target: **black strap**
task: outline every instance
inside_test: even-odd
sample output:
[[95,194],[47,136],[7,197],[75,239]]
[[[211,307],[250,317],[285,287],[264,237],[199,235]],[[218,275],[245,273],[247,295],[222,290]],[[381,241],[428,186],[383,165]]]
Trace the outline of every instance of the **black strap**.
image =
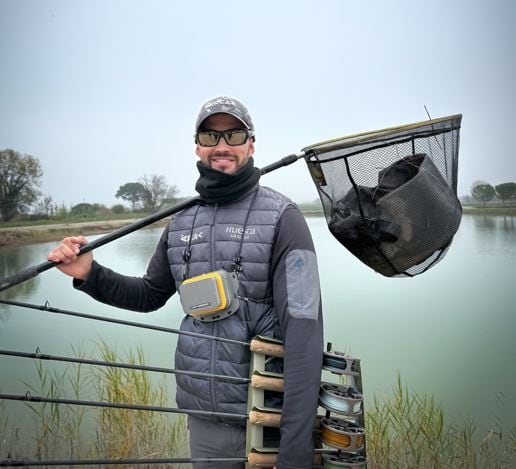
[[193,218],[192,225],[188,241],[188,245],[183,251],[182,258],[183,256],[182,275],[182,281],[186,280],[189,275],[189,261],[191,257],[191,245],[195,223],[199,209],[200,209],[200,204],[198,204]]
[[258,188],[254,191],[253,197],[246,215],[246,219],[245,220],[238,250],[236,254],[233,259],[233,272],[235,272],[237,276],[243,271],[243,266],[241,265],[242,259],[241,254],[245,235],[250,214],[253,206],[257,197],[258,192]]
[[[251,211],[257,197],[259,187],[254,192],[249,208],[247,212],[239,245],[236,255],[233,257],[232,272],[235,272],[237,276],[243,271],[242,260],[242,256],[241,256],[245,234],[247,227]],[[182,259],[183,257],[182,272],[182,281],[186,280],[189,276],[189,264],[191,256],[191,246],[195,224],[195,223],[201,204],[198,204],[194,215],[187,246],[183,252]]]

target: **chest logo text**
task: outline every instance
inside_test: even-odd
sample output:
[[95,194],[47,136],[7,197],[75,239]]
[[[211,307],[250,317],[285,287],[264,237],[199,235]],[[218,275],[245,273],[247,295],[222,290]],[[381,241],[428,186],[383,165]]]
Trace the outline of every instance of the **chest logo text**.
[[[194,232],[192,235],[192,242],[197,240],[199,239],[203,239],[203,232],[201,231],[199,232]],[[184,234],[180,236],[181,241],[182,241],[186,243],[190,241],[190,234]]]

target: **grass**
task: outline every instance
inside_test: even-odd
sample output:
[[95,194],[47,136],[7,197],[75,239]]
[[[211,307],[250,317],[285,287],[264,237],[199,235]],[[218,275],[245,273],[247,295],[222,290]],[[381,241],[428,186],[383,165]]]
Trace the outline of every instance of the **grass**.
[[[365,402],[366,413],[365,417],[368,469],[508,469],[516,467],[516,424],[506,430],[502,419],[496,418],[494,429],[481,433],[472,421],[449,423],[441,407],[432,396],[408,390],[399,376],[391,394]],[[76,406],[39,403],[26,403],[34,417],[32,445],[22,444],[21,431],[4,415],[5,402],[0,402],[0,459],[91,459],[187,457],[185,416],[175,417],[164,413],[103,408],[84,408]],[[69,365],[62,371],[50,371],[43,366],[41,361],[35,361],[39,386],[27,386],[32,393],[49,397],[71,397],[75,399],[85,399],[142,404],[156,406],[169,406],[166,385],[163,380],[151,380],[149,373],[137,370],[98,367],[92,370],[82,365]],[[145,363],[143,351],[139,348],[120,357],[102,341],[98,345],[102,360],[141,364]],[[81,350],[74,350],[74,356],[83,357]]]
[[149,215],[149,213],[131,212],[125,212],[120,214],[112,213],[87,215],[81,216],[82,215],[74,216],[70,215],[63,217],[53,217],[30,220],[17,218],[11,221],[7,222],[0,221],[0,228],[12,228],[32,226],[43,226],[58,224],[68,224],[88,222],[107,221],[131,219],[139,219]]
[[[166,414],[154,412],[104,408],[99,411],[97,421],[95,449],[97,453],[108,459],[143,457],[141,458],[154,458],[174,454],[181,439],[185,432],[186,425],[184,415],[174,425],[170,424],[171,417]],[[108,402],[120,402],[164,407],[168,406],[167,390],[163,382],[157,385],[152,384],[147,373],[143,371],[104,367],[96,369],[94,382],[101,400]],[[125,358],[125,363],[144,365],[145,361],[142,349],[138,348],[135,352],[130,352]],[[105,343],[101,343],[102,361],[119,361],[114,350],[109,349]]]
[[516,205],[509,205],[505,206],[501,205],[493,206],[488,205],[484,206],[478,205],[463,205],[463,214],[489,215],[510,216],[516,216]]
[[391,395],[381,400],[375,396],[372,403],[366,403],[366,434],[369,469],[409,469],[413,468],[450,469],[507,469],[516,467],[516,425],[505,431],[499,418],[496,427],[480,435],[473,421],[447,423],[442,409],[432,396],[424,395],[408,390],[399,377]]
[[[65,237],[79,234],[88,235],[100,234],[107,232],[111,232],[125,224],[129,224],[134,219],[144,218],[144,214],[131,214],[131,216],[103,217],[97,217],[85,219],[70,218],[59,220],[54,219],[46,221],[46,224],[34,221],[35,222],[24,222],[20,221],[7,224],[0,224],[0,246],[30,244],[61,240]],[[164,226],[167,222],[166,218],[147,226],[147,228],[153,228]],[[125,223],[115,223],[119,220]],[[77,225],[77,223],[82,223],[82,225]]]
[[[6,440],[3,436],[0,447],[0,458],[45,460],[56,459],[95,459],[184,457],[187,449],[185,415],[175,416],[158,412],[76,406],[45,403],[25,403],[32,413],[34,419],[32,444],[21,447],[19,435],[21,431],[1,413],[0,426],[3,435],[15,435]],[[80,364],[67,365],[64,371],[49,371],[41,361],[35,361],[38,385],[34,386],[24,383],[32,394],[55,398],[65,398],[111,402],[135,403],[153,406],[169,406],[166,384],[162,379],[152,383],[149,373],[143,371],[101,367],[92,369]],[[131,364],[145,364],[141,348],[120,357],[102,341],[98,348],[104,361],[124,361]],[[74,350],[75,356],[84,357],[80,350]],[[145,468],[152,466],[142,464],[137,467]],[[116,465],[123,468],[128,466]]]

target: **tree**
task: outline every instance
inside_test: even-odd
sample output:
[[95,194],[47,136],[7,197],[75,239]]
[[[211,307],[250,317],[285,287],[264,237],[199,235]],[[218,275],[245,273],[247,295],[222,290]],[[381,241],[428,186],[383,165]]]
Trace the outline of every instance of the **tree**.
[[9,221],[14,218],[17,214],[22,212],[37,200],[40,193],[39,189],[43,172],[38,159],[30,155],[20,153],[10,149],[0,150],[0,212],[1,216],[4,221]]
[[177,189],[175,185],[169,186],[164,175],[153,175],[149,176],[145,175],[140,181],[145,190],[143,201],[146,209],[152,212],[156,211],[165,203],[172,203],[177,193]]
[[72,207],[70,213],[75,216],[84,216],[82,217],[93,215],[95,212],[95,208],[92,204],[83,202],[75,205]]
[[494,198],[495,194],[495,190],[492,185],[486,183],[482,183],[473,187],[472,192],[472,196],[477,200],[484,204],[488,202]]
[[54,206],[52,198],[50,195],[46,195],[40,197],[35,205],[34,213],[38,215],[52,216],[54,211]]
[[506,182],[508,183],[503,183],[495,186],[496,197],[500,198],[505,205],[505,200],[510,200],[516,198],[516,183],[512,182]]
[[116,204],[111,207],[111,212],[116,214],[120,214],[125,212],[125,207],[121,204]]
[[131,202],[132,210],[135,211],[137,203],[143,200],[145,193],[145,187],[141,184],[137,182],[129,182],[119,187],[119,188],[115,196],[117,198],[123,198],[121,199]]

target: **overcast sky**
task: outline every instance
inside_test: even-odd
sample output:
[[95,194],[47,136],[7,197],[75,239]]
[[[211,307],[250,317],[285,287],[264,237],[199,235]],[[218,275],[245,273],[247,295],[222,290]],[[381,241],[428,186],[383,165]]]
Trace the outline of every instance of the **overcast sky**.
[[[202,102],[221,94],[237,97],[249,107],[257,129],[256,162],[260,167],[311,144],[339,136],[426,120],[425,104],[433,117],[463,113],[459,162],[459,194],[468,194],[473,180],[484,180],[494,184],[516,180],[516,2],[510,0],[358,1],[336,0],[185,1],[87,0],[0,0],[0,149],[9,148],[38,157],[44,170],[42,190],[58,203],[100,202],[109,205],[119,202],[114,196],[119,186],[146,175],[161,174],[178,187],[181,196],[192,196],[197,175],[193,142],[194,120]],[[262,182],[300,201],[313,200],[318,196],[303,161],[263,177]]]

